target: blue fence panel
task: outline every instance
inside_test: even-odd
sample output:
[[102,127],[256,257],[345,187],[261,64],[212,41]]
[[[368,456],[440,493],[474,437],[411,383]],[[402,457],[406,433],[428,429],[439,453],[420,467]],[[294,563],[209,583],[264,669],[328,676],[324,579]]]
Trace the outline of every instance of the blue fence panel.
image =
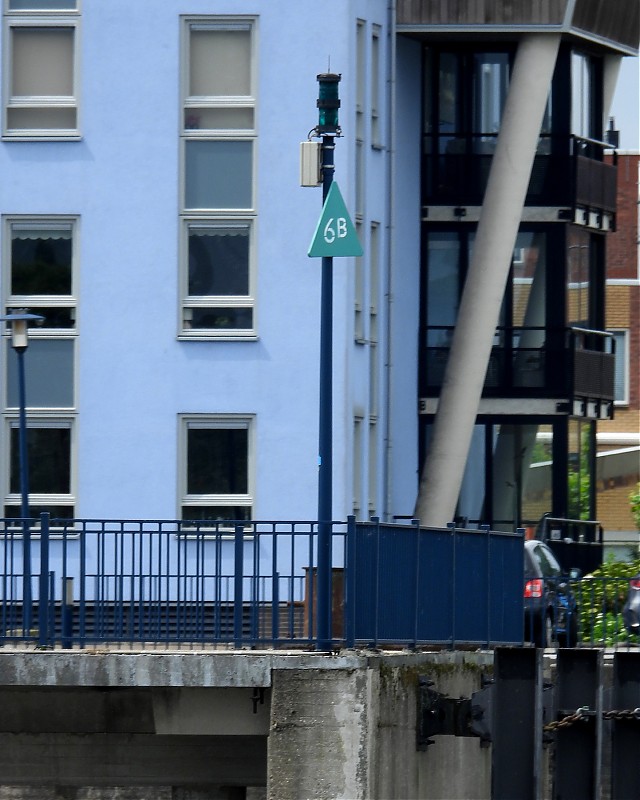
[[474,643],[482,643],[487,641],[488,616],[488,598],[491,587],[487,584],[488,564],[488,537],[486,531],[473,531],[452,529],[452,545],[454,549],[453,590],[454,605],[453,640]]
[[391,535],[391,526],[375,524],[357,526],[358,542],[356,552],[356,613],[355,636],[357,640],[375,643],[392,640],[397,643],[412,643],[415,639],[415,615],[406,611],[416,608],[419,588],[417,577],[419,538],[414,527],[396,527]]
[[383,525],[374,522],[356,524],[356,543],[353,549],[354,640],[363,643],[417,644],[422,643],[518,643],[522,641],[523,609],[523,536],[517,533],[503,534],[487,530],[445,529],[422,529],[416,526]]
[[419,596],[417,635],[419,641],[443,644],[453,643],[453,636],[455,619],[454,612],[455,606],[453,602],[455,583],[454,579],[455,561],[451,532],[445,529],[418,529],[421,541],[420,554],[420,577],[421,581]]
[[492,531],[490,540],[489,575],[490,586],[489,625],[489,641],[493,643],[517,644],[522,643],[524,634],[524,600],[523,596],[524,576],[523,537]]

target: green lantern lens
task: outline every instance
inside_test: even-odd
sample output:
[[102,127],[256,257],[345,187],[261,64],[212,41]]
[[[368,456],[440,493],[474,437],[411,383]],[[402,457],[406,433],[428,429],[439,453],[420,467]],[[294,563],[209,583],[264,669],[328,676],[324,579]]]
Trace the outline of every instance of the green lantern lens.
[[323,133],[336,132],[339,126],[338,117],[338,110],[340,106],[340,102],[338,92],[338,85],[342,76],[337,74],[327,73],[318,75],[317,79],[319,83],[319,94],[317,105],[319,112],[319,117],[318,132]]

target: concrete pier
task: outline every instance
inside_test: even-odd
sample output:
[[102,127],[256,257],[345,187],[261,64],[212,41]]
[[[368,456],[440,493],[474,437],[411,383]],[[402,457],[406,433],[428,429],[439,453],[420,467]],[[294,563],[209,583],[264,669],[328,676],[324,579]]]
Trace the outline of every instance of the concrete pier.
[[194,800],[338,800],[480,798],[490,796],[490,751],[478,739],[439,735],[424,751],[417,748],[416,729],[418,679],[425,676],[437,690],[456,697],[469,697],[492,670],[492,653],[386,653],[348,652],[333,656],[304,653],[209,652],[141,653],[37,651],[0,653],[0,796],[1,800]]

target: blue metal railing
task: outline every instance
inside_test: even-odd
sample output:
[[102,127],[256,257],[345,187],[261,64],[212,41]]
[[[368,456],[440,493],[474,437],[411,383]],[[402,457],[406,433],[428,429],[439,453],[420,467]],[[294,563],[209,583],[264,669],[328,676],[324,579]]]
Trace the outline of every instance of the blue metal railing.
[[[32,618],[38,625],[30,630],[25,627],[22,519],[0,519],[0,553],[3,563],[0,603],[0,643],[34,641],[43,646],[81,646],[104,643],[179,643],[311,648],[317,646],[317,521],[282,521],[52,520],[44,513],[39,520],[29,520],[32,543]],[[407,526],[349,521],[331,523],[332,557],[332,640],[336,646],[391,644],[409,646],[436,643],[453,647],[459,644],[516,644],[523,640],[523,535],[482,530],[421,528],[417,522]]]

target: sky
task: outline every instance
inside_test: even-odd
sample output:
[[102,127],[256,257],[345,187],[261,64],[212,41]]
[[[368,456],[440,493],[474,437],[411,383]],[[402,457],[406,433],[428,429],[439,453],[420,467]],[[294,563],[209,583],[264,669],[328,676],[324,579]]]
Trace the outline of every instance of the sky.
[[636,57],[623,58],[610,115],[615,118],[615,128],[620,131],[620,150],[640,150],[640,59]]

